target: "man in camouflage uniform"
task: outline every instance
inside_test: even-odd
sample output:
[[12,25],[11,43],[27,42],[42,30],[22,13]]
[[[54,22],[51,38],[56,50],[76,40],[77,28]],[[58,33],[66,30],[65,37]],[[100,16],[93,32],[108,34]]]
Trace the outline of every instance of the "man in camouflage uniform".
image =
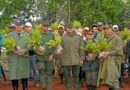
[[42,43],[42,47],[44,47],[44,49],[42,52],[41,50],[36,52],[37,54],[37,65],[39,72],[40,80],[43,90],[47,90],[46,88],[47,86],[48,90],[53,90],[52,87],[53,82],[54,70],[54,63],[53,56],[54,50],[53,48],[49,48],[49,47],[46,43],[50,40],[54,39],[54,36],[52,32],[48,30],[48,25],[45,21],[43,24],[42,22],[41,29]]
[[109,47],[108,48],[104,53],[103,57],[103,61],[100,62],[100,65],[98,77],[98,86],[104,84],[106,84],[108,86],[109,90],[118,90],[119,88],[119,82],[120,74],[120,70],[122,59],[123,54],[122,43],[121,39],[114,33],[112,27],[109,26],[105,26],[104,28],[105,36],[107,39]]
[[73,28],[71,23],[68,23],[66,26],[67,33],[62,37],[62,45],[63,49],[62,62],[63,67],[65,74],[65,81],[67,89],[68,90],[72,90],[71,85],[71,80],[70,75],[71,69],[73,74],[74,80],[74,90],[79,90],[79,74],[80,66],[78,65],[83,64],[84,55],[84,51],[80,48],[83,47],[83,42],[82,37],[81,37],[78,35],[76,33]]

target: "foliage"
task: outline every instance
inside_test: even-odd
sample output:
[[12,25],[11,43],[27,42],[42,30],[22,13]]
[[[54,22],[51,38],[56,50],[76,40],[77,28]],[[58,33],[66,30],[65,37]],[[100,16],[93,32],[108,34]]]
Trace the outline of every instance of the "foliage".
[[38,24],[37,26],[36,26],[34,31],[32,31],[31,38],[28,39],[29,46],[30,44],[32,46],[34,50],[38,48],[42,43],[42,39],[40,29],[39,31],[40,27]]
[[80,22],[75,20],[74,22],[73,20],[73,27],[77,29],[81,28],[81,23]]
[[62,42],[61,37],[62,36],[58,35],[57,36],[56,35],[54,40],[50,40],[45,44],[49,45],[49,48],[56,47],[59,45],[61,45],[61,40]]
[[100,52],[104,51],[105,50],[109,47],[107,40],[104,36],[104,32],[102,32],[104,31],[100,32],[100,41],[98,41],[98,48]]
[[6,28],[2,28],[4,29],[0,29],[0,34],[3,34],[1,35],[9,33],[9,30]]
[[130,31],[129,30],[125,28],[123,32],[122,30],[121,38],[122,40],[126,40],[130,39]]
[[50,27],[52,30],[58,30],[58,26],[61,25],[57,22],[55,22],[51,24]]
[[11,37],[9,38],[4,38],[3,41],[3,46],[5,47],[8,52],[13,50],[16,46],[15,40]]
[[[4,27],[4,26],[9,24],[12,20],[11,15],[16,15],[21,18],[24,14],[24,17],[28,17],[28,19],[30,15],[37,16],[46,19],[50,22],[64,20],[65,24],[70,18],[71,21],[75,20],[79,20],[82,24],[86,24],[89,26],[100,21],[102,21],[106,24],[114,24],[123,25],[124,22],[124,26],[127,25],[129,25],[128,21],[130,21],[130,11],[129,9],[130,5],[130,1],[128,0],[127,1],[127,3],[124,3],[124,0],[0,0],[0,11],[4,10],[4,13],[0,19],[0,26]],[[24,13],[21,13],[22,12]]]
[[[29,17],[31,13],[30,14],[30,10],[31,10],[34,3],[34,0],[0,0],[0,7],[1,5],[0,10],[1,12],[3,9],[3,12],[1,16],[0,17],[0,27],[4,27],[8,25],[8,24],[12,22],[13,19],[19,18],[23,17],[21,18],[25,17],[25,18]],[[13,15],[18,16],[16,17],[10,17]],[[22,12],[24,13],[21,13]]]
[[85,47],[85,51],[89,52],[90,53],[94,53],[92,54],[98,55],[99,53],[98,47],[97,43],[92,42],[88,41],[87,40],[87,45]]

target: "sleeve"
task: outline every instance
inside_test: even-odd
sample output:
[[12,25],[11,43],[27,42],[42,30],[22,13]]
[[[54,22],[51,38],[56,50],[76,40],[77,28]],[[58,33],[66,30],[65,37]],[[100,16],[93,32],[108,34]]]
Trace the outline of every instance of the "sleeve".
[[85,50],[81,48],[85,46],[84,45],[82,37],[80,37],[80,41],[79,50],[80,60],[84,60],[85,55],[84,51]]
[[116,39],[114,40],[115,42],[114,41],[115,45],[114,44],[115,48],[111,51],[109,53],[109,55],[112,56],[123,56],[123,52],[122,41],[120,39]]

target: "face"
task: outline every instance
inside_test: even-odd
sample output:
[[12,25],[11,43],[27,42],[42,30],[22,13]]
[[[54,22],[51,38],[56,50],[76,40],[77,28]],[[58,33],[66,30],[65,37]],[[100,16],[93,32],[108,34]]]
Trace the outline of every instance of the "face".
[[100,24],[98,27],[99,32],[100,31],[102,30],[102,26]]
[[87,30],[83,30],[82,33],[83,36],[86,36],[88,32]]
[[93,35],[91,34],[87,34],[86,37],[87,40],[93,40]]
[[97,33],[98,31],[97,27],[93,27],[92,30],[95,34],[96,31]]
[[17,24],[16,26],[16,30],[17,32],[21,32],[23,28],[23,25],[21,24]]
[[60,27],[58,30],[58,33],[61,35],[63,35],[64,31],[64,28]]
[[108,38],[111,36],[113,31],[112,28],[107,28],[105,29],[104,30],[105,36]]
[[27,33],[30,33],[32,29],[32,27],[28,26],[26,26],[25,29]]
[[9,31],[11,32],[15,30],[15,27],[9,27]]
[[116,32],[115,30],[116,35],[121,36],[121,31],[117,30]]
[[45,24],[41,26],[41,28],[43,32],[47,32],[48,30],[48,26],[49,25]]
[[119,29],[115,27],[115,28],[112,29],[115,31],[117,31]]
[[74,30],[73,27],[68,27],[67,30],[68,33],[73,33]]

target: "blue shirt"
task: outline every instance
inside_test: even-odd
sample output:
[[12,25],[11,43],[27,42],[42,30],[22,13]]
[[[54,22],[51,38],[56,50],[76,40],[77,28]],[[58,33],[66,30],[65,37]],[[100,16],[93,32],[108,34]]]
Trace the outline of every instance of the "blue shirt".
[[3,44],[2,39],[3,41],[3,35],[0,35],[0,48]]

